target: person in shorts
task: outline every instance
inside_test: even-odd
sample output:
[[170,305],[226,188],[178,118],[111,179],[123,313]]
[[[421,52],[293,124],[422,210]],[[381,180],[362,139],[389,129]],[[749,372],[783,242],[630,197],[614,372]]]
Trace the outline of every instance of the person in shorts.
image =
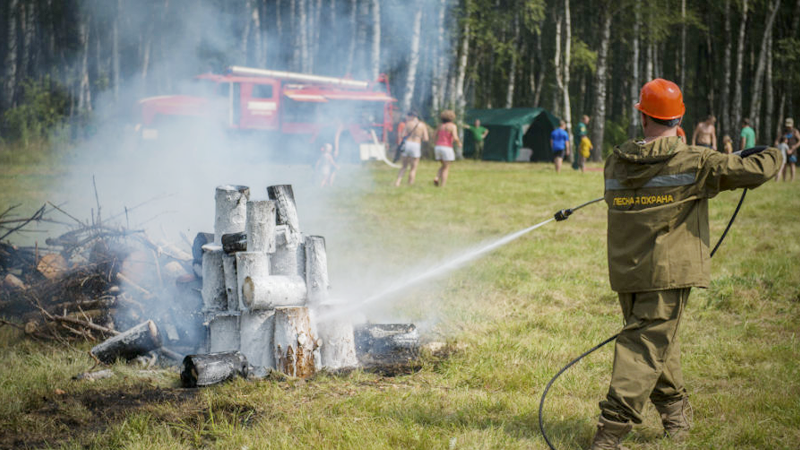
[[455,159],[454,143],[460,147],[462,144],[458,136],[458,129],[454,122],[455,118],[455,113],[451,110],[444,110],[440,116],[441,122],[436,132],[435,159],[441,162],[441,166],[438,171],[437,175],[434,179],[434,185],[440,187],[444,187],[448,179],[450,165]]
[[560,120],[559,127],[554,130],[551,134],[550,140],[554,161],[556,173],[560,173],[562,163],[564,158],[570,156],[569,139],[569,135],[566,131],[566,124],[564,120]]
[[794,122],[792,118],[786,118],[784,124],[784,130],[776,141],[776,143],[781,144],[778,148],[782,149],[784,160],[783,164],[777,175],[777,180],[780,181],[782,177],[784,181],[794,181],[796,169],[796,165],[798,160],[798,151],[800,151],[800,131],[794,127]]
[[394,187],[399,187],[402,181],[405,172],[408,167],[408,186],[413,185],[415,178],[417,169],[421,156],[422,141],[427,142],[429,139],[428,129],[426,124],[420,120],[416,112],[410,110],[406,116],[403,128],[402,156],[402,166],[394,183]]

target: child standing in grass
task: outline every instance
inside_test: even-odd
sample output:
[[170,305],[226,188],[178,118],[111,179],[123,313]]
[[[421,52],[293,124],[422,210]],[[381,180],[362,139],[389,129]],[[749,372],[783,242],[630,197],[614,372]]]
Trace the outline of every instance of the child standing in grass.
[[338,167],[333,156],[333,146],[329,143],[325,143],[320,150],[322,153],[315,164],[315,168],[320,180],[320,187],[332,186],[336,171]]
[[733,151],[732,138],[727,134],[723,136],[723,152],[727,154],[731,154]]
[[593,148],[593,146],[588,136],[584,135],[580,140],[579,149],[578,162],[579,168],[582,173],[585,172],[585,162],[590,155]]

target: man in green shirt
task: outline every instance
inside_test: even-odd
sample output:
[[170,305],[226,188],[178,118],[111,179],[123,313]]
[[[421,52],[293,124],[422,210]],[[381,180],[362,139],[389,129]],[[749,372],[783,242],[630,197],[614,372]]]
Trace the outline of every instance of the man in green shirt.
[[740,136],[741,138],[739,150],[755,147],[755,132],[751,126],[750,128],[750,123],[749,118],[742,118],[742,128]]
[[485,137],[487,136],[489,132],[486,128],[481,126],[480,120],[476,119],[474,125],[470,126],[465,124],[464,128],[471,130],[473,134],[474,145],[474,149],[473,158],[481,161],[483,150]]

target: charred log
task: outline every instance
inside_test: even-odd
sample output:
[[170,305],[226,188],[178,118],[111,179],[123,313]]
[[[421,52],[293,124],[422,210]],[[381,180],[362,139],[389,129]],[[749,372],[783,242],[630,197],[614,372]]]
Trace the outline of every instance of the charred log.
[[120,358],[129,360],[161,347],[161,337],[155,323],[149,319],[148,321],[134,327],[114,337],[107,340],[91,349],[91,353],[104,363],[111,363]]
[[244,355],[237,351],[232,352],[223,352],[200,355],[189,355],[184,358],[181,371],[181,381],[183,386],[189,388],[208,386],[231,380],[237,377],[247,378],[250,372],[248,361]]
[[419,334],[414,324],[367,324],[354,327],[355,344],[359,362],[366,367],[381,365],[401,364],[410,362],[418,357],[419,349]]

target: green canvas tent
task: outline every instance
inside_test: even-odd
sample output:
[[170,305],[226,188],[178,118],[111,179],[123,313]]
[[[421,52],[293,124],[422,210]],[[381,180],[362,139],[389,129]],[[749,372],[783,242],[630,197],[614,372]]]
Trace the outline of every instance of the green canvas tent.
[[[530,161],[552,161],[552,156],[549,139],[550,134],[558,125],[559,119],[542,108],[511,108],[509,109],[475,109],[467,111],[465,117],[466,123],[472,125],[476,119],[481,121],[481,125],[489,130],[484,145],[482,159],[496,161],[516,161],[522,146],[533,150]],[[474,153],[474,142],[472,134],[469,130],[465,130],[464,137],[464,157],[471,157]]]

